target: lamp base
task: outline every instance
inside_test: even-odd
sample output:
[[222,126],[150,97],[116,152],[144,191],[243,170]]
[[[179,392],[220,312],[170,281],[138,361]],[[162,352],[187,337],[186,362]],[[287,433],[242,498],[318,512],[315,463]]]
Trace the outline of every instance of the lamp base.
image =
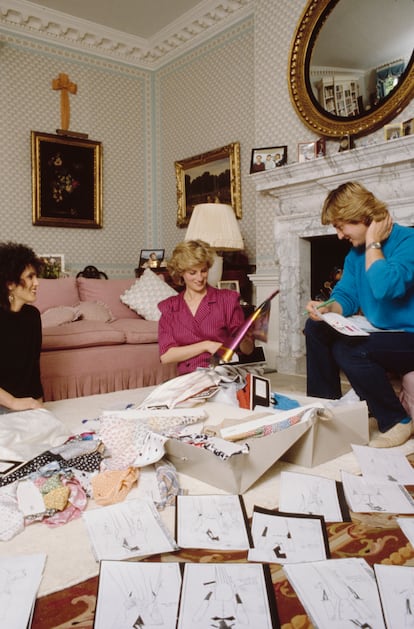
[[208,283],[212,286],[217,287],[218,283],[221,279],[223,270],[223,258],[216,253],[213,264],[208,273]]

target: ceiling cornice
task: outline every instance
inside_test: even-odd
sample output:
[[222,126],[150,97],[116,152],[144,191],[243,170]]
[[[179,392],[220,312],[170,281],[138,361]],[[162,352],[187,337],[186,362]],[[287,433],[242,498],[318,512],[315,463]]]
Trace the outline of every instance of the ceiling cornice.
[[0,0],[0,31],[7,31],[51,43],[118,61],[144,69],[155,70],[251,14],[253,10],[254,0],[206,0],[160,31],[153,38],[147,39],[138,37],[60,12],[23,0]]

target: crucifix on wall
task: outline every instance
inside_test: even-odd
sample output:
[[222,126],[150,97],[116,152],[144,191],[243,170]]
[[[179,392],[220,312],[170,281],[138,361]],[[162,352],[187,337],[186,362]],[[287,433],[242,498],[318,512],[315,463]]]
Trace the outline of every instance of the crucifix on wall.
[[57,134],[68,135],[75,135],[79,137],[88,137],[87,134],[73,132],[69,131],[70,121],[70,103],[69,94],[75,95],[77,92],[77,84],[70,80],[68,74],[63,73],[59,73],[58,77],[52,80],[52,89],[60,92],[60,103],[61,125],[61,129],[57,130]]

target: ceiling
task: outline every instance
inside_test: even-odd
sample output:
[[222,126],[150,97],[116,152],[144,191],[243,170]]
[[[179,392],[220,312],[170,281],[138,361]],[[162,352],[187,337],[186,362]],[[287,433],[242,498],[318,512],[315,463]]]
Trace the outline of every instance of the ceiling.
[[69,0],[30,0],[35,4],[68,14],[74,17],[90,21],[100,25],[146,39],[152,38],[160,31],[198,5],[202,5],[206,3],[199,0],[115,0]]
[[47,41],[78,51],[83,51],[143,68],[155,69],[231,27],[232,25],[253,14],[255,0],[69,0],[1,0],[0,19],[0,28],[43,41]]
[[[118,59],[130,64],[154,69],[195,46],[253,12],[255,0],[30,0],[2,0],[1,22],[13,30],[74,48],[87,50],[106,57]],[[372,68],[401,57],[409,60],[412,51],[414,0],[339,0],[319,35],[312,57],[312,65],[348,68]]]

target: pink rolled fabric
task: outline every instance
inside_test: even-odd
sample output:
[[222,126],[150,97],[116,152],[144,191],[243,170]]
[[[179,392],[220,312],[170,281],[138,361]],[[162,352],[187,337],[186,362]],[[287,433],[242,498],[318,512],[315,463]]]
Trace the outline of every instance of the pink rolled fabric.
[[271,301],[279,293],[279,289],[271,294],[250,316],[242,326],[236,336],[228,347],[221,345],[211,359],[211,365],[215,366],[222,362],[230,362],[235,351],[251,327],[251,333],[253,338],[267,342],[267,335],[268,323],[270,315]]

